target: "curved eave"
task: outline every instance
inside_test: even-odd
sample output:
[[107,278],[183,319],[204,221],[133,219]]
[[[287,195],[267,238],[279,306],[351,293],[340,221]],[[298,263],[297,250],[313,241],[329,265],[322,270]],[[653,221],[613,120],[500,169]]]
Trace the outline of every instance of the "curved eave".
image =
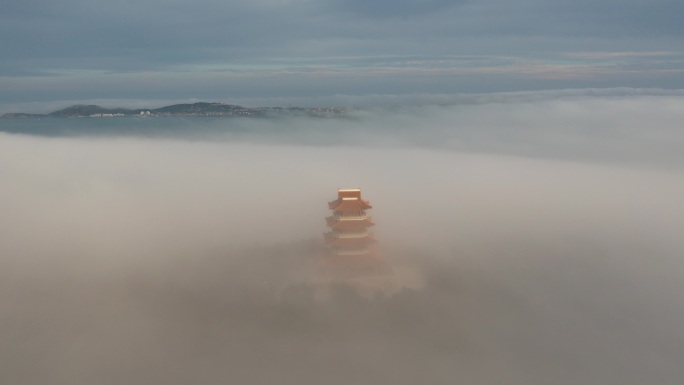
[[326,217],[327,226],[333,229],[340,229],[344,230],[349,229],[357,229],[366,228],[374,225],[370,216],[360,220],[346,219],[348,220],[341,220],[334,217]]
[[351,199],[353,200],[345,199],[339,199],[328,203],[330,209],[336,211],[346,211],[353,212],[364,211],[373,207],[366,201],[359,199]]

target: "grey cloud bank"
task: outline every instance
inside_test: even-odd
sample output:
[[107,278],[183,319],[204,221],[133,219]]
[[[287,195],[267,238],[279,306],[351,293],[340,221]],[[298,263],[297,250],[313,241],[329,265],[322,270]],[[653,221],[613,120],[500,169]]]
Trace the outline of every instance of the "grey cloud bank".
[[[343,104],[361,103],[370,106],[390,103],[397,108],[378,107],[351,111],[348,119],[307,120],[293,119],[153,119],[142,121],[131,119],[103,121],[94,126],[94,121],[87,119],[3,120],[1,130],[5,132],[24,133],[53,136],[66,135],[165,138],[182,138],[195,140],[318,146],[344,146],[415,147],[474,153],[484,153],[590,162],[604,162],[678,168],[682,166],[680,153],[684,140],[678,129],[684,114],[681,91],[625,89],[606,90],[576,90],[487,94],[384,96],[380,95],[360,97],[339,96],[331,99]],[[303,105],[312,103],[312,99],[301,99]],[[109,106],[117,106],[119,102],[109,102]]]
[[[0,383],[165,383],[360,383],[393,384],[438,383],[671,384],[684,379],[680,363],[684,350],[682,285],[684,209],[681,116],[684,112],[681,95],[595,98],[580,97],[443,107],[429,106],[395,114],[379,111],[348,120],[246,121],[234,132],[227,121],[188,120],[186,130],[205,131],[197,138],[179,134],[160,136],[43,137],[0,133],[0,304]],[[426,276],[426,288],[368,302],[341,288],[327,304],[308,301],[305,288],[294,288],[276,300],[268,285],[284,281],[316,244],[324,228],[325,204],[339,187],[357,187],[372,201],[378,236],[389,258],[404,258]]]
[[0,5],[0,43],[4,50],[0,63],[0,103],[113,98],[164,99],[258,97],[326,97],[332,95],[485,92],[596,87],[637,87],[682,88],[682,28],[676,16],[683,12],[678,1],[615,1],[601,2],[522,1],[514,3],[499,1],[373,1],[234,1],[229,3],[206,0],[190,4],[178,1],[105,3],[101,2],[61,1],[58,6],[48,1],[34,0],[21,2],[9,1]]

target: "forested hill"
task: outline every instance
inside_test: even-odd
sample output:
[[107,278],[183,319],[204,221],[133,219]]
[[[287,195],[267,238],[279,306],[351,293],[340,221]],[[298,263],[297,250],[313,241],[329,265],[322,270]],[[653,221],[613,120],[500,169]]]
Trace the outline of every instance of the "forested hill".
[[45,118],[49,117],[64,118],[103,117],[162,116],[223,116],[227,117],[234,116],[262,116],[260,117],[283,115],[300,115],[322,117],[334,117],[343,115],[346,110],[339,108],[312,108],[290,107],[285,108],[279,107],[260,107],[252,108],[220,103],[199,102],[190,104],[178,104],[152,109],[140,108],[136,109],[116,108],[107,108],[95,105],[76,105],[45,114],[21,113],[6,113],[1,118]]

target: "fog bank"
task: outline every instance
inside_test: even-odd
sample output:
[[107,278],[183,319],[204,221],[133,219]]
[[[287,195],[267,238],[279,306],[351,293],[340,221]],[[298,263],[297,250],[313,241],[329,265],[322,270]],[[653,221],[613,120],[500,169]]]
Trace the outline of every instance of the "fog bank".
[[[681,143],[682,99],[669,97],[561,101],[557,100],[454,107],[426,107],[396,113],[372,112],[347,121],[303,120],[273,121],[241,122],[241,131],[217,131],[218,121],[195,122],[202,135],[153,136],[46,137],[0,133],[0,382],[10,384],[188,384],[242,383],[249,384],[353,383],[402,384],[504,383],[509,384],[675,384],[684,380],[680,362],[684,352],[682,281],[684,212]],[[329,202],[342,187],[361,187],[372,204],[377,237],[389,261],[403,260],[426,278],[421,291],[405,290],[393,296],[363,299],[344,287],[336,288],[330,302],[314,302],[307,287],[294,285],[280,291],[319,248]]]

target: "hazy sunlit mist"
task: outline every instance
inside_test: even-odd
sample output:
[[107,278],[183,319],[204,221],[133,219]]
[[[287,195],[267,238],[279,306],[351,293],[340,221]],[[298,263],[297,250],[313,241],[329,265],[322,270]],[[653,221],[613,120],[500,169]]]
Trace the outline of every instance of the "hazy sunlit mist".
[[[305,119],[240,121],[192,120],[192,131],[152,136],[51,137],[0,133],[0,383],[15,384],[351,384],[676,384],[684,379],[683,291],[684,213],[683,99],[679,97],[594,99],[579,97],[575,100],[528,101],[359,113],[346,120]],[[337,287],[327,302],[314,301],[306,285],[285,286],[305,258],[314,258],[325,228],[326,204],[342,187],[360,187],[373,205],[374,229],[388,259],[409,264],[426,278],[424,288],[364,299],[345,287]],[[221,132],[221,125],[237,124],[241,130]]]

